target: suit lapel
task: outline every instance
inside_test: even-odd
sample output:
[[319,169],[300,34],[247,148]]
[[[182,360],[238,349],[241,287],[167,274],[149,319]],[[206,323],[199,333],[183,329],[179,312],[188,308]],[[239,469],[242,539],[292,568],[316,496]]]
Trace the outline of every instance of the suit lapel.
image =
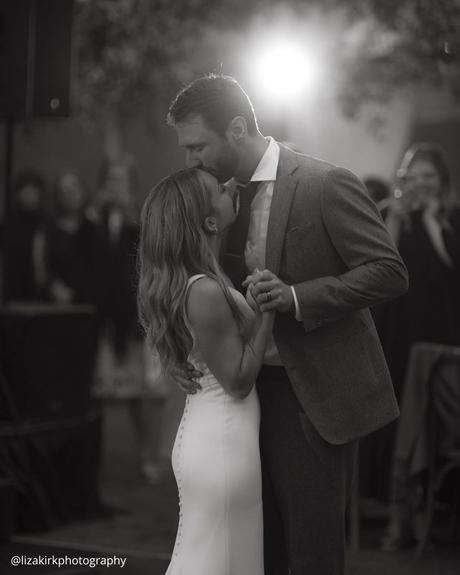
[[282,252],[289,215],[297,181],[292,174],[297,168],[297,162],[293,153],[280,145],[280,154],[277,178],[275,183],[271,205],[267,232],[266,253],[266,268],[275,274],[279,273]]

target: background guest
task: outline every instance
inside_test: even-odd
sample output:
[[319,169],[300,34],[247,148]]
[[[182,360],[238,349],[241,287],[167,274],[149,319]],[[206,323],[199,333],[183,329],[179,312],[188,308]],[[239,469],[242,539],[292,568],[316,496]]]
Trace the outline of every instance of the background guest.
[[4,239],[4,257],[5,261],[4,296],[5,301],[35,301],[45,298],[45,288],[46,278],[44,253],[45,245],[44,225],[45,181],[42,175],[36,170],[28,169],[18,174],[13,185],[11,212],[5,224]]
[[[401,399],[410,350],[413,344],[420,341],[458,345],[460,341],[460,283],[459,279],[460,261],[460,213],[452,194],[450,173],[442,150],[433,143],[418,143],[410,147],[405,154],[397,174],[393,196],[379,203],[385,221],[397,244],[400,253],[409,271],[409,289],[405,296],[372,310],[392,377],[397,397]],[[361,446],[361,481],[370,495],[384,500],[393,497],[390,492],[391,463],[396,427],[395,423],[369,437]],[[395,533],[394,537],[386,538],[385,545],[388,549],[413,540],[413,535],[404,539]]]
[[160,372],[154,369],[155,358],[147,356],[143,334],[138,324],[136,295],[137,283],[136,257],[139,231],[135,201],[135,193],[137,182],[134,167],[129,160],[117,163],[106,162],[101,168],[99,190],[92,208],[93,218],[95,223],[94,236],[95,287],[100,326],[100,345],[96,392],[103,397],[128,401],[138,448],[140,472],[144,479],[154,483],[159,480],[161,471],[158,463],[159,431],[166,387],[162,385]]
[[62,304],[79,303],[94,303],[94,270],[92,244],[93,232],[93,225],[85,213],[89,198],[86,187],[77,173],[73,171],[65,171],[57,180],[54,192],[53,212],[54,217],[50,222],[47,229],[46,256],[48,275],[48,290],[52,301]]
[[459,287],[458,281],[459,273],[458,248],[460,232],[458,225],[458,205],[453,201],[450,173],[442,150],[433,143],[419,143],[411,146],[405,154],[398,172],[394,197],[385,204],[381,203],[384,218],[410,274],[410,288],[404,296],[380,307],[376,314],[379,333],[391,371],[396,393],[400,398],[410,347],[414,342],[423,341],[451,344],[460,343],[460,326],[455,313],[458,309]]

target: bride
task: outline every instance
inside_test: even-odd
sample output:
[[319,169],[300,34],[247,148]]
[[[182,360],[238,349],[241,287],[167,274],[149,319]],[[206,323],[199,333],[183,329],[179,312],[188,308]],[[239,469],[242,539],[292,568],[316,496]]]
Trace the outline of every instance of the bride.
[[259,440],[259,405],[254,383],[261,365],[267,340],[273,325],[273,312],[260,313],[248,289],[248,301],[232,287],[217,262],[222,234],[235,219],[233,202],[225,188],[209,173],[196,169],[186,169],[165,178],[149,194],[142,211],[139,256],[140,277],[138,298],[140,318],[151,346],[157,349],[164,370],[171,373],[190,362],[201,375],[197,392],[187,394],[184,411],[173,449],[172,460],[179,493],[179,524],[172,558],[166,575],[263,575],[263,529]]

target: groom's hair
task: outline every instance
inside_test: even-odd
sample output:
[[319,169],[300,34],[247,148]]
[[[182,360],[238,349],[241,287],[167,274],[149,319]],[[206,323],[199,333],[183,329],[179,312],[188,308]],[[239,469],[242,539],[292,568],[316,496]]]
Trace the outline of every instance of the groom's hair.
[[204,119],[208,127],[223,137],[233,117],[241,116],[246,118],[248,133],[253,136],[258,130],[257,119],[250,99],[238,82],[232,76],[209,74],[195,80],[181,90],[177,95],[170,106],[167,118],[167,123],[172,126],[185,120],[190,114],[198,114]]

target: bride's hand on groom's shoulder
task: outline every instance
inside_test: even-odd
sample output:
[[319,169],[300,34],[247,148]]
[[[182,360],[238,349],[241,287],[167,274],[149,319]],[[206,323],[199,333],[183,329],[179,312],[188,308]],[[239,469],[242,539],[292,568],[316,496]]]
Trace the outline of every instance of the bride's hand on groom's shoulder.
[[196,380],[204,375],[198,370],[189,361],[185,365],[172,367],[169,374],[179,387],[183,391],[188,394],[194,394],[201,389],[201,385]]

